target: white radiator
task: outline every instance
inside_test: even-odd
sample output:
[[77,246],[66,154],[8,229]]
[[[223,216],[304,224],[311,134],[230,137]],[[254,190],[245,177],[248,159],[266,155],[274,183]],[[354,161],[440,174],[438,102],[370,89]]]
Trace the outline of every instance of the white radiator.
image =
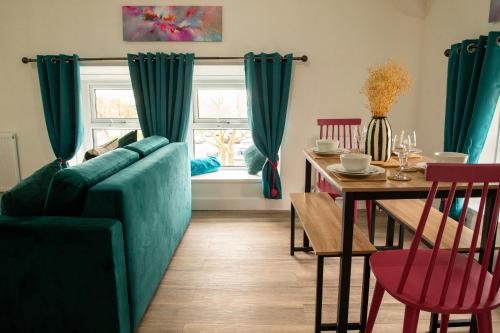
[[20,181],[20,175],[18,154],[17,145],[16,135],[13,133],[0,133],[0,192],[4,192],[10,189]]

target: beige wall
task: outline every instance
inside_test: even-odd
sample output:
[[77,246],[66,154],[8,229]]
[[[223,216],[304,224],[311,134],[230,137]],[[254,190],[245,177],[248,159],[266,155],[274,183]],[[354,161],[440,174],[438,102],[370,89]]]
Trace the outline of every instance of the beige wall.
[[[424,32],[424,20],[416,15],[411,15],[393,0],[317,0],[305,2],[301,0],[263,0],[241,1],[231,0],[207,1],[177,0],[174,4],[219,4],[224,6],[223,21],[223,43],[128,43],[122,41],[121,20],[121,4],[158,4],[162,1],[74,0],[26,1],[11,1],[3,4],[0,14],[0,42],[2,46],[2,60],[0,64],[0,131],[11,131],[18,134],[22,176],[24,177],[53,158],[45,128],[35,66],[21,64],[20,57],[51,53],[76,53],[82,56],[121,56],[129,52],[162,50],[179,52],[192,51],[199,55],[242,55],[249,51],[267,51],[292,52],[298,55],[307,54],[310,59],[308,64],[295,64],[287,130],[282,149],[282,179],[286,193],[302,190],[304,164],[301,151],[313,144],[317,131],[315,119],[321,117],[369,117],[364,98],[358,93],[366,77],[366,67],[394,58],[406,64],[417,82],[408,96],[403,97],[391,113],[391,122],[395,128],[414,128],[416,122],[419,91],[421,56]],[[430,44],[439,51],[435,58],[442,62],[441,51],[450,42]],[[258,191],[247,193],[245,189],[237,188],[237,193],[258,197]],[[270,208],[287,208],[287,202],[269,204]],[[426,109],[436,109],[427,104]],[[484,31],[470,31],[476,34]],[[446,1],[451,8],[451,1]]]
[[422,56],[421,94],[419,101],[417,120],[419,133],[426,133],[426,135],[420,135],[420,145],[428,152],[443,150],[443,138],[446,91],[447,65],[448,58],[443,55],[444,50],[453,44],[469,38],[476,38],[481,34],[485,35],[490,31],[499,31],[500,23],[488,24],[490,0],[432,0],[429,4],[429,9],[424,26],[424,46]]

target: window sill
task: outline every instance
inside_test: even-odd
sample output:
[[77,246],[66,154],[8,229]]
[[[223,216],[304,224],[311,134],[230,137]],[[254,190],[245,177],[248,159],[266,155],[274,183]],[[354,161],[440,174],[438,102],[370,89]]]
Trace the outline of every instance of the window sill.
[[239,183],[256,183],[261,182],[261,175],[252,175],[248,174],[246,169],[222,169],[216,172],[199,175],[191,177],[192,183]]

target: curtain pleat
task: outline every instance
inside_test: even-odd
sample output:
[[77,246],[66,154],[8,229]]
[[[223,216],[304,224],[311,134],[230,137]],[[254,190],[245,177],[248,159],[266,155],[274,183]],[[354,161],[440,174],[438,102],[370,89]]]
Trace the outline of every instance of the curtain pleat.
[[[477,163],[481,153],[494,115],[500,92],[500,32],[490,32],[488,36],[482,36],[477,39],[469,39],[451,46],[448,64],[447,92],[444,137],[444,150],[469,154],[468,163]],[[461,212],[461,200],[456,200],[451,209],[450,216],[458,220]]]
[[140,125],[145,137],[156,135],[164,136],[172,142],[181,142],[186,140],[191,102],[194,59],[194,54],[157,53],[137,54],[128,54],[128,63]]
[[73,157],[81,144],[83,135],[83,127],[81,111],[80,92],[80,82],[79,63],[77,55],[37,55],[37,67],[41,94],[46,125],[52,149],[57,158],[62,160],[64,166],[67,166],[67,161]]
[[282,199],[281,183],[278,169],[278,155],[284,132],[287,112],[292,68],[292,55],[288,54],[283,59],[279,53],[255,55],[249,52],[245,57],[245,78],[248,97],[248,118],[253,140],[257,148],[267,159],[262,172],[262,178],[263,194],[265,198],[276,199]]

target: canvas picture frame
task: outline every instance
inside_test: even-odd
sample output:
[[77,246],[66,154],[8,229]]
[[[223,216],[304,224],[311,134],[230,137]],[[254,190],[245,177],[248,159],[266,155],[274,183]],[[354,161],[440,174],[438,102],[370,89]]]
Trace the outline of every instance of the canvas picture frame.
[[123,41],[148,41],[191,42],[218,42],[222,41],[222,6],[122,6],[123,28]]

